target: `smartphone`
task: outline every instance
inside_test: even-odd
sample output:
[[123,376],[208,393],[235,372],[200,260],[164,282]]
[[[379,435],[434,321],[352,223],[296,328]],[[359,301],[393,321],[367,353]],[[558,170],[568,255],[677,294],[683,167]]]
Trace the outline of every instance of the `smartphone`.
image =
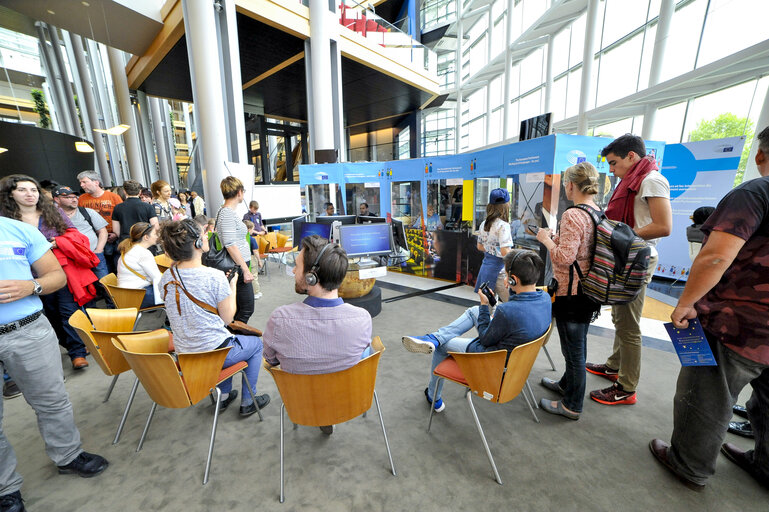
[[488,282],[483,282],[479,288],[479,290],[483,292],[487,297],[489,301],[489,306],[492,307],[496,306],[497,301],[495,297],[494,293],[489,287]]
[[536,235],[540,228],[538,226],[529,224],[526,226],[529,231]]

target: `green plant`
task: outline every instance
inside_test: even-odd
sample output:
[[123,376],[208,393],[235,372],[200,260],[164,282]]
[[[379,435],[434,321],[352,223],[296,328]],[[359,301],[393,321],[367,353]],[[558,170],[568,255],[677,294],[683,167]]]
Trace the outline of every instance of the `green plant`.
[[33,99],[35,105],[33,109],[39,116],[39,125],[43,128],[49,128],[51,124],[50,116],[50,112],[46,103],[43,91],[36,89],[32,89],[30,93]]
[[744,117],[739,117],[732,113],[726,112],[721,114],[710,120],[701,120],[689,135],[689,141],[698,141],[730,137],[745,136],[746,140],[739,164],[737,173],[735,177],[734,187],[742,183],[749,153],[754,134],[754,122]]

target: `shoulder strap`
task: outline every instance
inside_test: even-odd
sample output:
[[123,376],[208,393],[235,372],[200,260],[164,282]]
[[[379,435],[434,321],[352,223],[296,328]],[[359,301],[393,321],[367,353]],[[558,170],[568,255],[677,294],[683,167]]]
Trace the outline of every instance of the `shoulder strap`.
[[95,232],[96,230],[93,223],[91,218],[90,215],[85,207],[79,206],[78,205],[78,210],[79,210],[81,214],[85,219],[94,231]]
[[151,281],[149,278],[143,275],[128,265],[126,261],[125,260],[125,253],[124,253],[122,254],[121,255],[121,259],[123,263],[126,268],[127,269],[135,275],[146,281]]
[[180,287],[187,297],[195,304],[208,312],[218,316],[218,309],[198,299],[188,292],[178,276],[177,273],[176,265],[172,265],[169,270],[175,281],[169,281],[164,287],[164,299],[167,292],[167,287],[172,284],[176,286],[176,296],[177,308],[180,314],[181,314],[179,303],[179,293],[178,291]]
[[[601,211],[595,209],[588,205],[582,204],[569,206],[567,209],[578,209],[587,213],[593,222],[594,234],[593,250],[591,252],[591,258],[590,267],[592,267],[593,261],[592,261],[595,254],[595,247],[598,224],[605,218],[605,214]],[[580,293],[584,276],[576,260],[570,265],[569,272],[568,295],[571,295],[573,283],[573,276],[575,270],[580,280],[578,284],[578,293]]]

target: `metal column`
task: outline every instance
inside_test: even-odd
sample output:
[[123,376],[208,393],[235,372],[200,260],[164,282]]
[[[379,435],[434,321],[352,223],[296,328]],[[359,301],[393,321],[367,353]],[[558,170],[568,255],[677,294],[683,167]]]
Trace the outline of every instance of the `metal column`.
[[[655,39],[651,64],[648,87],[650,88],[658,84],[661,76],[662,66],[666,51],[666,46],[675,9],[675,0],[662,0]],[[642,136],[645,140],[651,138],[656,118],[657,109],[657,105],[646,105],[642,130]]]
[[509,131],[510,86],[511,64],[511,48],[510,48],[512,36],[512,24],[513,0],[507,0],[506,21],[505,52],[504,85],[503,97],[504,99],[503,110],[503,140],[507,140],[510,136]]
[[455,60],[456,80],[456,100],[455,123],[455,153],[460,153],[461,126],[462,94],[461,84],[462,82],[462,43],[464,38],[462,17],[463,13],[463,0],[457,0],[456,6],[457,26],[457,44]]
[[48,44],[45,33],[45,24],[41,22],[35,22],[35,25],[40,45],[40,53],[49,83],[49,88],[53,94],[54,106],[61,129],[64,133],[74,134],[71,119],[67,112],[67,106],[61,86],[61,78],[57,69],[53,52]]
[[595,49],[596,36],[598,21],[598,8],[599,0],[588,0],[583,56],[581,83],[579,103],[578,124],[577,135],[587,135],[588,123],[586,113],[588,109],[592,86],[592,72]]
[[125,69],[125,62],[122,51],[108,46],[108,57],[119,114],[122,123],[131,125],[130,129],[123,133],[130,176],[134,180],[142,183],[144,176],[143,163],[139,146],[138,135],[138,128],[133,121],[132,107]]
[[[99,128],[105,129],[114,126],[111,107],[111,102],[106,83],[106,77],[103,70],[101,54],[97,43],[91,40],[81,39],[87,46],[89,67],[95,92],[95,99],[97,107],[97,117],[100,113],[103,125]],[[122,169],[122,157],[115,137],[105,134],[109,157],[109,163],[111,171],[111,181],[112,185],[120,185],[124,180]]]
[[71,85],[61,50],[61,44],[56,27],[48,24],[47,28],[51,42],[54,57],[60,74],[62,90],[65,98],[67,110],[70,117],[73,131],[71,134],[82,137],[82,131]]

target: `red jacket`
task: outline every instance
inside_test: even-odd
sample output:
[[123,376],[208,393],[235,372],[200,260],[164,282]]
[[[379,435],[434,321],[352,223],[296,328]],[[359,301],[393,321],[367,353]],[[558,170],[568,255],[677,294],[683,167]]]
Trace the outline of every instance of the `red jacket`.
[[57,247],[53,250],[67,277],[67,284],[69,289],[78,305],[82,306],[93,299],[96,295],[96,289],[93,283],[97,282],[97,278],[91,269],[99,264],[99,259],[90,249],[89,239],[74,228],[69,228],[63,235],[55,237]]

